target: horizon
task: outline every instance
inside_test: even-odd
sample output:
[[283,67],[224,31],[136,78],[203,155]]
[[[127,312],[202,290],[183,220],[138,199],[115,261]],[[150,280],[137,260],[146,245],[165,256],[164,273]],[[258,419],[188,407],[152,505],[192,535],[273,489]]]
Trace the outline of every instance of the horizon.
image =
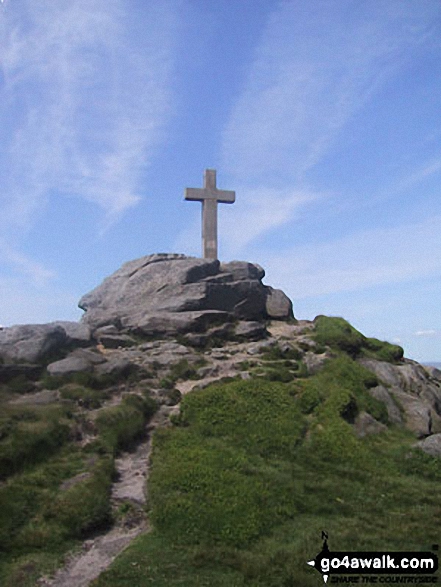
[[197,0],[63,0],[45,5],[28,0],[2,0],[0,7],[0,81],[2,137],[0,152],[2,234],[0,241],[1,325],[79,320],[78,300],[127,261],[157,252],[172,252],[201,256],[200,203],[184,202],[184,189],[201,187],[205,168],[216,168],[218,189],[236,191],[236,203],[218,207],[220,260],[247,260],[265,268],[264,283],[283,290],[293,302],[295,318],[311,320],[320,314],[343,317],[364,334],[404,346],[405,356],[429,364],[441,362],[441,120],[441,5],[438,0],[389,0],[361,4],[353,0],[265,0],[208,3]]

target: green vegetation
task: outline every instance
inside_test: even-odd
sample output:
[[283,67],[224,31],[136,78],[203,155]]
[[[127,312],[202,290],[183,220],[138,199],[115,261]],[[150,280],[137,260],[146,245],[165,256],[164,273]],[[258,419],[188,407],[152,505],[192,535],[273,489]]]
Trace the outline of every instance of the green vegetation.
[[[390,426],[385,405],[372,397],[368,390],[378,384],[377,377],[354,360],[361,357],[400,362],[402,348],[364,336],[341,318],[317,317],[311,336],[316,341],[315,353],[331,349],[331,357],[317,374],[308,377],[301,350],[273,347],[241,366],[256,377],[247,381],[231,378],[185,396],[171,427],[158,430],[154,438],[148,507],[154,530],[138,538],[93,585],[97,587],[195,587],[315,587],[321,579],[306,563],[321,549],[321,530],[328,531],[331,550],[428,550],[439,541],[439,534],[441,462],[412,447],[416,439],[409,432]],[[112,393],[129,389],[137,373],[100,376],[85,373],[61,378],[45,376],[43,383],[46,389],[58,390],[61,401],[46,405],[7,403],[35,389],[35,383],[22,377],[11,380],[0,387],[0,586],[5,587],[34,587],[39,576],[56,568],[66,552],[118,519],[132,513],[133,505],[126,501],[113,513],[110,498],[115,456],[139,442],[157,406],[140,387],[136,390],[143,395],[126,394],[119,406],[102,407]],[[183,360],[174,365],[161,383],[173,404],[180,396],[173,386],[180,379],[196,378],[199,366]],[[389,426],[384,433],[361,439],[355,435],[353,424],[363,411]],[[85,432],[95,437],[83,447],[78,441]],[[151,367],[154,374],[163,369],[159,363]],[[303,350],[311,348],[305,339]]]
[[60,389],[60,394],[62,399],[71,400],[80,406],[86,409],[97,409],[102,406],[103,401],[109,397],[109,392],[103,389],[97,390],[72,383],[63,385]]
[[[64,401],[46,405],[28,404],[9,404],[8,399],[13,396],[6,385],[0,400],[0,584],[4,587],[34,587],[37,578],[44,572],[49,572],[58,566],[64,554],[80,541],[112,523],[110,492],[114,474],[114,457],[121,450],[129,447],[143,435],[146,423],[156,410],[156,403],[147,396],[127,395],[118,406],[102,409],[94,421],[88,419],[87,410],[98,406],[109,394],[109,390],[85,388],[78,383],[64,383],[59,392]],[[83,447],[74,442],[82,426],[97,434],[96,440]]]
[[341,354],[328,362],[317,375],[284,384],[258,379],[213,386],[183,397],[180,416],[173,428],[159,430],[155,437],[150,485],[150,505],[154,531],[137,539],[93,585],[97,587],[170,586],[245,587],[316,586],[320,578],[306,563],[321,549],[321,531],[326,528],[333,550],[429,550],[439,539],[439,528],[433,522],[441,513],[438,495],[441,472],[440,461],[412,448],[414,437],[403,430],[391,428],[385,433],[364,439],[356,438],[351,424],[359,412],[364,411],[387,423],[387,414],[382,404],[371,397],[368,391],[376,382],[375,377],[348,356]]
[[342,318],[334,317],[318,316],[315,320],[315,329],[313,337],[316,342],[344,352],[354,358],[362,356],[366,357],[394,363],[403,358],[403,349],[399,346],[387,342],[383,342],[373,338],[367,338]]
[[288,347],[284,351],[278,345],[267,348],[262,352],[260,357],[264,364],[250,369],[252,373],[269,381],[288,383],[299,377],[301,378],[306,376],[306,367],[301,360],[302,354],[300,350]]
[[193,364],[190,364],[187,359],[182,359],[171,367],[169,374],[160,381],[160,387],[164,389],[173,389],[175,384],[179,380],[197,380],[199,377],[197,373],[198,369],[206,364],[206,360],[202,358]]
[[100,375],[94,373],[82,372],[74,373],[69,375],[59,376],[46,374],[42,379],[42,383],[45,388],[49,390],[55,390],[59,389],[65,385],[70,383],[96,390],[102,390],[119,383],[122,381],[136,381],[136,372],[133,368],[128,366],[126,370]]
[[156,410],[156,403],[149,398],[142,398],[138,396],[130,395],[123,400],[120,405],[102,410],[96,420],[96,425],[99,432],[99,439],[95,442],[100,449],[115,455],[121,450],[128,449],[141,439],[145,430],[145,424],[153,415]]
[[11,406],[4,406],[0,418],[0,481],[23,469],[45,460],[61,447],[67,440],[69,435],[68,412],[58,407],[52,406],[48,407],[44,406],[32,409],[23,407]]

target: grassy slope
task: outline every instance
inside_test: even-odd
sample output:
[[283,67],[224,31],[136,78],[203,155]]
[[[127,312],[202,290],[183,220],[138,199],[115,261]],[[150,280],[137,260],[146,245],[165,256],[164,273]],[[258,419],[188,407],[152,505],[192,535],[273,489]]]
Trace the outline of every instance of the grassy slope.
[[[73,400],[41,406],[37,405],[12,405],[7,402],[22,390],[15,380],[12,385],[2,385],[0,389],[0,586],[5,587],[32,587],[38,576],[57,567],[67,551],[112,522],[110,491],[114,469],[114,458],[120,449],[125,448],[138,439],[154,409],[151,400],[138,397],[128,397],[117,407],[103,409],[94,424],[87,424],[88,416]],[[73,396],[84,405],[86,401],[98,406],[102,399],[98,391],[92,388],[58,382],[63,396]],[[84,448],[74,442],[79,426],[92,425],[96,433],[96,440]],[[63,482],[79,474],[83,474],[75,484],[63,488]]]
[[[138,538],[93,585],[97,587],[189,586],[315,586],[322,579],[305,563],[318,553],[322,529],[328,530],[331,550],[428,550],[439,541],[441,462],[411,448],[415,438],[402,430],[390,429],[381,435],[361,440],[356,437],[349,422],[359,410],[366,410],[379,419],[388,419],[383,406],[372,399],[366,389],[374,384],[372,375],[346,354],[340,353],[316,376],[284,384],[262,380],[241,381],[214,386],[184,397],[180,419],[173,428],[161,431],[155,436],[150,491],[151,516],[155,528],[152,533]],[[377,346],[377,350],[397,353],[395,348]],[[367,344],[365,339],[354,354],[360,353]]]
[[[440,462],[410,448],[415,439],[399,429],[362,441],[354,437],[350,423],[358,410],[366,410],[383,422],[387,419],[383,405],[374,401],[365,390],[376,383],[374,376],[356,364],[353,357],[369,356],[397,362],[403,349],[364,337],[343,320],[318,317],[313,335],[320,347],[330,346],[337,356],[317,376],[305,378],[306,371],[295,352],[289,356],[271,351],[258,379],[215,386],[184,398],[181,417],[174,427],[156,434],[150,490],[150,513],[156,530],[138,539],[95,584],[100,586],[231,585],[317,585],[318,575],[304,563],[319,551],[321,530],[328,530],[332,549],[426,549],[439,540],[440,512],[439,500]],[[151,402],[131,397],[118,407],[104,409],[92,424],[86,410],[99,408],[112,391],[113,380],[97,380],[85,373],[73,381],[47,377],[43,386],[60,390],[64,402],[45,406],[10,405],[8,400],[33,390],[33,385],[20,377],[0,387],[0,586],[5,587],[32,587],[40,573],[56,568],[66,551],[113,521],[109,498],[115,454],[137,440],[152,412]],[[96,434],[96,441],[83,448],[75,441],[79,430],[90,429]],[[62,483],[80,473],[79,481],[66,489]]]

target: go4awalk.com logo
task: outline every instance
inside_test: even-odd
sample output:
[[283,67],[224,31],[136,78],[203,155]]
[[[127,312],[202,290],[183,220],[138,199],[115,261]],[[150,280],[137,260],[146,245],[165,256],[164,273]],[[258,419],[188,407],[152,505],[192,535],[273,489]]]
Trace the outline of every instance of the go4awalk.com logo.
[[[328,534],[323,531],[322,536],[323,544],[322,549],[315,559],[306,562],[320,572],[325,583],[329,580],[333,583],[366,583],[411,584],[436,584],[438,579],[435,574],[438,570],[438,556],[432,552],[330,552],[328,544]],[[432,550],[437,551],[439,545],[433,545]]]

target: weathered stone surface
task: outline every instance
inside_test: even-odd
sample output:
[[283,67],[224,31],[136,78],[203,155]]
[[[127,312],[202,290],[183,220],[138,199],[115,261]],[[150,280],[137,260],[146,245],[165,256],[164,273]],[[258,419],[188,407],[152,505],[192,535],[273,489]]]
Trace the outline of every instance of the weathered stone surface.
[[92,349],[78,348],[71,352],[69,356],[76,357],[84,359],[88,362],[93,365],[97,365],[105,362],[106,360],[104,355]]
[[52,363],[47,366],[47,372],[52,376],[67,376],[75,373],[84,372],[91,372],[93,368],[92,364],[84,358],[73,356],[65,357],[67,358]]
[[377,434],[387,430],[387,426],[373,418],[369,413],[364,411],[357,415],[354,424],[354,430],[356,434],[360,439],[368,435]]
[[326,362],[330,357],[328,353],[318,354],[309,351],[303,356],[303,360],[306,366],[309,375],[313,375],[320,371],[323,367]]
[[87,325],[80,322],[62,321],[57,321],[52,323],[53,326],[60,326],[64,331],[66,335],[66,346],[89,346],[91,339],[91,330]]
[[285,319],[293,316],[292,301],[286,296],[282,290],[272,288],[268,286],[267,291],[267,295],[265,305],[266,312],[269,317],[273,319]]
[[[403,364],[397,365],[371,359],[361,359],[360,363],[373,372],[387,388],[386,393],[383,385],[382,400],[388,394],[390,399],[394,398],[404,411],[404,424],[419,437],[423,437],[433,433],[441,431],[441,385],[423,366],[413,361],[406,359]],[[392,403],[385,401],[391,421],[399,422],[396,410],[392,411]]]
[[102,376],[105,375],[122,376],[127,375],[135,369],[136,369],[136,365],[129,360],[119,356],[114,357],[110,357],[106,362],[100,364],[95,367],[95,373]]
[[270,340],[272,339],[260,342],[259,342],[252,346],[247,348],[247,354],[252,355],[257,355],[262,353],[277,345],[277,341],[275,340]]
[[260,340],[266,338],[268,334],[265,325],[260,322],[254,321],[250,321],[246,322],[242,321],[236,325],[235,332],[235,336],[240,339],[255,340]]
[[441,433],[437,433],[439,434],[434,434],[418,442],[416,445],[429,455],[436,457],[441,457]]
[[404,392],[397,388],[391,388],[390,392],[402,407],[404,409],[405,417],[405,424],[407,428],[414,432],[417,437],[421,438],[431,434],[432,432],[432,419],[430,406],[425,403],[418,398],[411,394]]
[[217,260],[193,258],[175,254],[150,255],[125,264],[99,286],[80,300],[79,305],[86,312],[81,321],[95,330],[112,324],[119,330],[135,331],[151,335],[206,331],[212,325],[239,319],[248,321],[263,320],[270,317],[287,318],[292,316],[292,305],[283,293],[262,284],[264,272],[260,266],[238,261],[221,264]]
[[261,280],[265,275],[265,271],[260,265],[247,262],[237,261],[233,261],[228,263],[221,263],[220,270],[225,279],[232,281],[245,280]]
[[395,424],[402,424],[403,420],[400,410],[396,401],[390,395],[387,388],[381,385],[375,387],[368,390],[369,393],[376,399],[383,402],[386,406],[388,416],[390,423]]
[[35,363],[43,360],[48,356],[56,351],[65,347],[67,343],[68,339],[66,332],[61,326],[54,324],[32,324],[14,326],[0,330],[0,357],[6,361],[30,363]]

